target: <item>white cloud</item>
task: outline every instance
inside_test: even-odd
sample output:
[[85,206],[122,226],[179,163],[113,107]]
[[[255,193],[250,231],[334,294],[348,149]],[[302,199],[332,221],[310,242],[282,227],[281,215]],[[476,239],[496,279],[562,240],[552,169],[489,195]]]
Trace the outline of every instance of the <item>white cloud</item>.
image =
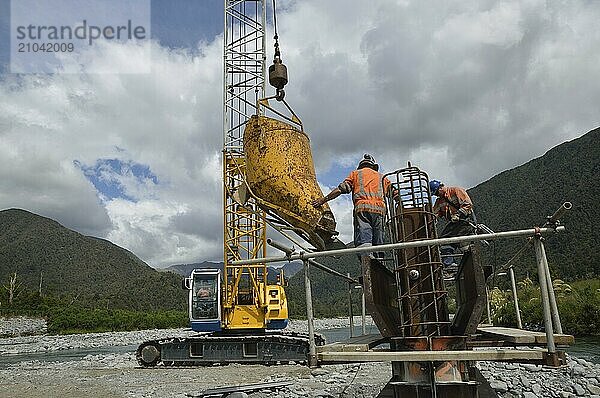
[[[469,187],[541,154],[552,147],[600,125],[600,93],[593,83],[600,80],[600,33],[596,27],[600,3],[587,1],[551,2],[532,0],[430,2],[377,0],[364,2],[301,0],[282,4],[278,20],[282,55],[290,77],[285,97],[302,119],[309,135],[318,176],[333,165],[352,166],[365,151],[373,154],[387,171],[406,166],[407,160],[449,184]],[[220,37],[191,51],[166,49],[152,42],[149,74],[82,74],[43,76],[4,77],[0,84],[0,208],[21,207],[49,216],[80,231],[108,238],[154,265],[222,258],[221,159],[222,44]],[[115,159],[147,165],[160,183],[141,185],[135,178],[119,180],[138,202],[99,200],[93,187],[72,161],[93,166],[98,159]],[[98,54],[88,53],[99,71],[105,62],[124,63],[134,71],[149,67],[137,53],[148,48],[109,45],[94,47]],[[331,202],[343,241],[352,240],[351,202],[347,196]],[[332,186],[340,181],[320,181]]]
[[[339,233],[340,234],[336,237],[343,242],[348,243],[353,241],[353,207],[351,197],[351,195],[342,195],[334,200],[329,201],[328,204],[336,219],[336,228]],[[327,186],[321,183],[318,184],[325,195],[335,188],[337,186]]]
[[[147,44],[153,58],[150,74],[69,74],[46,76],[25,75],[20,77],[7,76],[0,86],[0,156],[2,160],[0,208],[21,207],[52,217],[67,226],[92,235],[107,237],[117,244],[129,249],[152,265],[165,265],[175,262],[191,262],[205,257],[218,258],[222,249],[216,243],[222,239],[220,170],[221,112],[220,63],[221,43],[217,40],[203,49],[203,55],[193,56],[186,52],[164,49],[155,43]],[[92,166],[100,159],[117,159],[147,166],[158,179],[158,185],[146,179],[138,180],[129,171],[120,175],[104,170],[104,177],[120,184],[127,196],[135,198],[136,203],[104,198],[104,203],[75,162]],[[102,63],[126,62],[133,68],[144,59],[133,56],[127,57],[128,45],[94,46],[96,67],[102,69]],[[186,215],[199,222],[194,233],[177,221]],[[131,45],[131,55],[136,55],[137,45]]]
[[441,27],[434,32],[433,38],[440,42],[445,43],[449,41],[466,46],[483,44],[499,46],[505,48],[518,44],[524,35],[522,23],[522,11],[520,3],[507,1],[495,3],[489,10],[468,10],[455,14],[450,14]]
[[[332,157],[352,155],[358,157],[368,147],[387,169],[405,166],[407,160],[454,184],[472,186],[507,168],[523,163],[565,140],[573,138],[598,126],[600,121],[595,105],[600,99],[600,93],[591,82],[598,80],[600,72],[596,66],[600,60],[600,33],[593,27],[600,4],[583,1],[563,3],[536,1],[399,2],[379,1],[349,5],[345,2],[333,1],[321,8],[321,2],[307,0],[297,4],[304,29],[296,27],[300,20],[293,12],[281,21],[291,22],[291,27],[280,29],[281,41],[292,47],[292,52],[282,46],[283,58],[287,57],[290,86],[286,91],[288,98],[304,121],[312,140],[315,162],[321,170],[326,170]],[[423,158],[426,153],[445,153],[443,157]],[[340,26],[344,33],[336,35],[330,31]],[[313,19],[320,27],[311,28]]]

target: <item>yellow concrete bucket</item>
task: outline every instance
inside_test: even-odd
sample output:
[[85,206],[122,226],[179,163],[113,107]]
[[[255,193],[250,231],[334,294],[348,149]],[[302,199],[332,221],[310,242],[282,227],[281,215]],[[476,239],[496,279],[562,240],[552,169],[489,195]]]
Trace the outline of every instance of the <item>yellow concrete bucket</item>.
[[310,203],[313,199],[324,197],[317,182],[308,135],[289,124],[269,117],[253,115],[247,123],[244,133],[244,151],[246,159],[246,180],[252,196],[254,196],[263,210],[272,212],[296,228],[301,229],[309,242],[321,250],[337,235],[334,216],[327,204],[315,209]]

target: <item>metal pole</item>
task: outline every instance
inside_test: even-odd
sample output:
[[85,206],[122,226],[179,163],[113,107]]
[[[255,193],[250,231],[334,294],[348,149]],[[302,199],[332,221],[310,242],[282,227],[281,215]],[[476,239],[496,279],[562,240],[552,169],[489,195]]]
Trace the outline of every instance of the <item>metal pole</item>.
[[[353,283],[358,284],[358,279],[351,278],[349,273],[345,275],[326,266],[314,260],[310,259],[310,264],[314,266],[319,269],[347,280],[348,281]],[[294,253],[295,249],[284,244],[276,241],[270,238],[267,238],[267,244],[268,244],[277,249],[282,251],[289,257]]]
[[[565,230],[565,226],[559,226],[555,228],[536,228],[485,234],[433,239],[427,239],[408,242],[380,245],[376,247],[380,251],[384,251],[396,249],[402,249],[436,245],[446,245],[456,243],[486,240],[492,240],[517,237],[522,236],[529,236],[540,233],[551,233],[560,232]],[[304,260],[310,258],[315,258],[337,256],[348,254],[366,253],[374,251],[372,246],[360,246],[360,247],[305,253],[303,252],[289,256],[272,257],[232,261],[230,265],[246,265],[299,260]]]
[[[349,314],[350,335],[350,339],[351,338],[353,337],[354,329],[353,310],[352,307],[352,291],[353,287],[351,283],[348,283],[348,294]],[[347,278],[350,278],[350,273],[347,273]]]
[[548,291],[548,285],[546,279],[546,274],[544,265],[545,255],[543,244],[541,240],[541,236],[537,235],[534,238],[534,244],[536,255],[537,264],[539,281],[543,311],[544,319],[544,323],[547,340],[547,348],[549,354],[554,354],[556,351],[553,332],[552,319],[550,307]]
[[362,335],[366,335],[366,305],[365,292],[364,287],[361,286],[361,306],[362,326]]
[[543,253],[544,267],[545,268],[546,280],[548,288],[549,298],[550,304],[553,323],[554,328],[556,333],[561,334],[563,333],[562,329],[562,325],[560,319],[554,290],[550,273],[546,255],[544,246],[542,245],[541,249]]
[[489,289],[487,285],[486,286],[486,308],[487,312],[488,324],[492,325],[491,315],[490,302],[490,298]]
[[[555,212],[552,216],[547,217],[547,220],[542,227],[546,227],[549,225],[556,225],[559,221],[559,220],[566,211],[572,209],[572,202],[564,202]],[[506,269],[522,254],[530,243],[530,240],[518,250],[508,262],[501,266],[498,270],[499,271]]]
[[310,265],[308,261],[304,259],[303,263],[304,265],[305,287],[306,300],[307,318],[308,323],[309,345],[309,356],[308,361],[309,367],[317,367],[316,345],[315,341],[314,328],[314,323],[312,301],[312,295],[310,277]]
[[509,268],[509,272],[511,283],[513,299],[515,307],[516,314],[517,326],[519,329],[523,329],[519,305],[517,292],[516,281],[514,272],[514,268],[512,266]]

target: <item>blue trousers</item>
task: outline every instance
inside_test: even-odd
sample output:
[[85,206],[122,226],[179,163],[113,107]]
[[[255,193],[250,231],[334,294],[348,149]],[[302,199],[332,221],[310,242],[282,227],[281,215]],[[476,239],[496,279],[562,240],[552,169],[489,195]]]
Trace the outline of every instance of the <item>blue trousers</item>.
[[355,247],[367,244],[372,245],[380,245],[384,243],[384,223],[382,214],[367,212],[358,212],[354,211],[354,243]]

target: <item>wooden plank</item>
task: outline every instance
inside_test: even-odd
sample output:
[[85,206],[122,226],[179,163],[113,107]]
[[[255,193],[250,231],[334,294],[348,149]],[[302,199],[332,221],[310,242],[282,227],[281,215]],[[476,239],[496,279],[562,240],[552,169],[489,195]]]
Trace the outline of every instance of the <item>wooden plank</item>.
[[497,339],[501,339],[512,343],[519,344],[535,344],[535,333],[529,331],[517,329],[500,327],[479,327],[477,330],[478,332],[492,337]]
[[486,350],[433,351],[373,352],[321,352],[317,354],[319,361],[324,363],[331,362],[385,362],[389,361],[408,362],[431,361],[465,360],[484,361],[543,360],[545,351],[543,350],[526,350],[504,349],[488,349]]
[[369,345],[362,345],[358,344],[352,345],[347,344],[333,343],[333,344],[322,346],[317,346],[317,353],[324,352],[369,352]]
[[[575,341],[574,336],[570,335],[562,334],[554,334],[554,338],[556,346],[557,345],[565,345],[569,346],[573,344],[574,344]],[[536,336],[536,342],[540,344],[547,344],[547,337],[545,333],[542,333],[538,336]]]
[[344,341],[343,341],[339,343],[352,344],[380,344],[382,340],[386,340],[379,334],[368,334],[366,335],[361,335],[352,337]]
[[370,334],[372,335],[357,336],[350,338],[347,340],[317,347],[317,352],[365,352],[378,345],[386,341],[380,334]]
[[[498,339],[510,342],[516,344],[530,345],[541,344],[546,344],[547,341],[545,332],[537,332],[519,329],[502,327],[480,327],[477,330],[478,332],[492,337]],[[560,345],[570,345],[574,343],[574,338],[572,335],[560,334],[554,334],[555,344]]]

